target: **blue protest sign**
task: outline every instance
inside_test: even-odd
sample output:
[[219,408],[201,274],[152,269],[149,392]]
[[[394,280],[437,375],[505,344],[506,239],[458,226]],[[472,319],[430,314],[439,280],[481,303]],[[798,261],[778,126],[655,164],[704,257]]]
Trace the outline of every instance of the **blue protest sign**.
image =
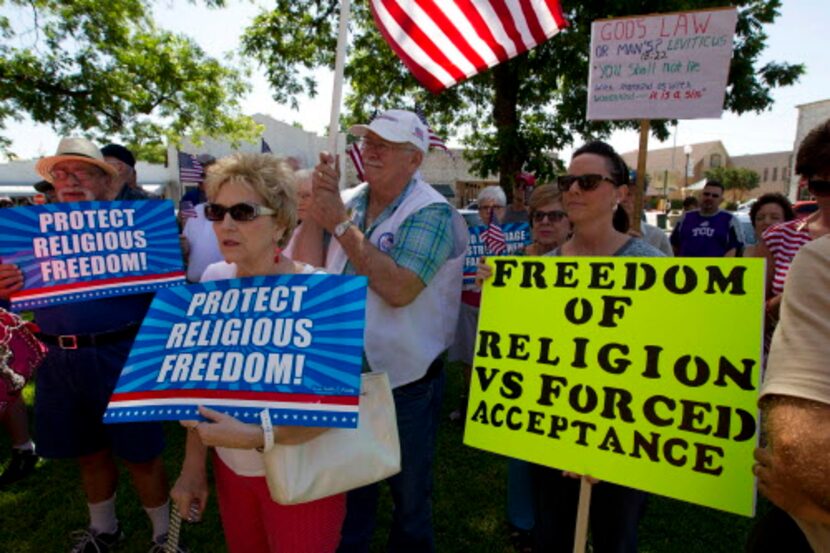
[[199,419],[197,407],[202,404],[248,422],[258,422],[260,412],[267,407],[274,423],[307,426],[356,427],[365,320],[366,278],[321,274],[266,276],[214,281],[158,291],[141,326],[104,416],[104,423],[143,421]]
[[[469,227],[469,234],[468,245],[464,263],[463,275],[463,285],[466,290],[474,285],[476,267],[481,257],[485,257],[495,255],[491,252],[487,251],[487,247],[482,239],[482,235],[487,229],[486,225]],[[532,243],[531,231],[528,223],[507,223],[499,225],[505,236],[505,251],[500,255],[513,255]]]
[[24,274],[24,289],[11,295],[11,305],[14,311],[94,299],[141,293],[185,283],[185,277],[172,201],[135,201],[97,202],[76,202],[20,207],[0,210],[0,257],[4,262],[18,265]]

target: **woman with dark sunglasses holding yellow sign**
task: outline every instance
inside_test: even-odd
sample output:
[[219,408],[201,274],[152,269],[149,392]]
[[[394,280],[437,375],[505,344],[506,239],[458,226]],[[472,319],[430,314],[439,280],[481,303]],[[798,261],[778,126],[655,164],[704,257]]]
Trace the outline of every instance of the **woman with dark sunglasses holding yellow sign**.
[[[574,152],[567,174],[557,179],[557,185],[562,194],[562,203],[573,228],[571,239],[546,255],[561,256],[583,256],[664,257],[663,253],[640,239],[627,234],[629,226],[628,216],[621,204],[628,192],[629,170],[622,158],[606,143],[597,141],[586,144]],[[575,527],[579,497],[580,475],[534,464],[532,476],[536,497],[536,523],[534,527],[534,551],[569,553],[573,550]],[[637,549],[637,526],[645,505],[646,493],[607,482],[597,482],[593,488],[590,506],[590,526],[594,553],[635,553]],[[491,276],[491,269],[485,265],[479,265],[477,280],[485,280]]]
[[[271,499],[265,477],[265,467],[261,451],[266,437],[262,427],[242,422],[231,416],[200,406],[200,412],[209,422],[190,423],[182,472],[171,493],[180,511],[189,514],[192,520],[199,520],[206,503],[208,492],[205,464],[208,446],[215,447],[214,468],[219,506],[228,549],[232,552],[265,552],[287,551],[312,553],[333,552],[338,544],[345,511],[345,493],[298,505],[279,505]],[[268,154],[237,154],[218,161],[207,177],[206,186],[209,203],[205,207],[205,217],[212,222],[224,261],[207,266],[201,281],[236,278],[260,275],[307,274],[315,272],[314,267],[293,261],[280,253],[292,234],[297,222],[297,203],[293,171],[286,162]],[[274,427],[274,441],[293,446],[310,440],[327,429],[293,426]]]
[[[644,241],[628,235],[629,221],[622,203],[628,193],[630,171],[622,159],[609,144],[597,141],[588,143],[574,152],[567,174],[557,179],[557,184],[563,195],[563,206],[573,227],[573,234],[567,242],[549,254],[556,256],[593,256],[660,257],[665,255]],[[537,491],[537,521],[534,538],[536,551],[572,552],[580,485],[579,476],[546,467],[535,466],[533,476],[534,484]],[[645,492],[606,482],[600,482],[593,487],[590,511],[590,525],[594,553],[633,553],[637,551],[637,528],[646,500]]]

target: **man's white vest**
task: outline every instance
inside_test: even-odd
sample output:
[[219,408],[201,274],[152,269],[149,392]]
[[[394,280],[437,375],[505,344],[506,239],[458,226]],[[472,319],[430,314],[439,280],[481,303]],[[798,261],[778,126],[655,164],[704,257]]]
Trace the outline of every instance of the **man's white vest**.
[[[393,388],[413,382],[424,376],[428,367],[453,341],[459,312],[463,262],[467,244],[467,228],[462,217],[453,208],[453,249],[448,260],[444,263],[429,283],[410,304],[402,307],[392,307],[370,288],[367,296],[365,342],[365,351],[370,367],[374,370],[387,372]],[[368,238],[373,245],[385,253],[390,251],[395,242],[397,230],[409,215],[431,204],[446,203],[446,199],[425,182],[419,179],[391,216],[376,227]],[[327,254],[326,271],[333,274],[342,274],[348,258],[337,240],[332,239]],[[365,183],[344,193],[343,198],[347,208],[352,206],[354,198],[369,185]]]

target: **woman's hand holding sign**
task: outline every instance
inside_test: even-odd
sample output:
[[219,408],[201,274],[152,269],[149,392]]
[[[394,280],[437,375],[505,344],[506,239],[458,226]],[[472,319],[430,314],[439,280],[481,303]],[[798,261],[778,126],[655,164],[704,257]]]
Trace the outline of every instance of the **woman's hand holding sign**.
[[[217,446],[238,449],[253,449],[262,447],[264,443],[263,429],[258,425],[245,423],[231,416],[206,407],[199,407],[200,414],[209,420],[190,427],[196,432],[204,445],[213,447]],[[327,428],[319,427],[289,426],[274,427],[274,442],[283,445],[298,445],[312,440],[327,430]]]
[[0,298],[4,299],[8,299],[11,294],[23,288],[23,275],[20,269],[15,264],[2,263],[0,266]]
[[488,265],[484,256],[482,256],[477,264],[477,268],[475,280],[475,286],[480,289],[485,281],[492,277],[492,267]]

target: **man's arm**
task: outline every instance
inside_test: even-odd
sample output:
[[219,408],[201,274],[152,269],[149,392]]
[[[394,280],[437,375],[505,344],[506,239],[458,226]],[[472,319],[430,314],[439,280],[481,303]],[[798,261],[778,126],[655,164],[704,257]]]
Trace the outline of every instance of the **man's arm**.
[[399,266],[392,257],[382,252],[370,243],[363,233],[355,226],[351,226],[338,240],[358,274],[366,276],[372,289],[388,303],[394,307],[403,307],[415,300],[420,292],[424,289],[425,285],[415,272]]
[[727,248],[727,252],[732,252],[731,256],[742,254],[744,247],[742,232],[739,221],[734,215],[730,215],[730,224],[728,233]]
[[830,405],[800,398],[777,395],[764,402],[766,426],[769,444],[767,449],[755,455],[759,462],[755,469],[759,479],[759,489],[774,503],[786,511],[802,519],[830,525],[830,433]]
[[[431,243],[422,243],[418,240],[421,223],[429,217],[431,205],[409,217],[397,231],[393,250],[388,254],[381,251],[372,244],[359,228],[351,226],[340,237],[336,237],[356,272],[368,278],[370,288],[393,307],[402,307],[414,301],[435,273],[433,267],[442,265],[448,256],[452,243],[451,218],[443,217],[433,229],[432,237],[438,242],[449,244],[449,249],[435,246]],[[333,159],[329,154],[321,154],[321,162],[316,167],[312,177],[314,199],[311,208],[312,215],[319,225],[333,234],[334,227],[349,218],[337,186],[339,175],[332,165]],[[421,212],[427,216],[418,217]]]
[[670,243],[674,254],[674,256],[679,256],[680,250],[680,233],[681,227],[685,219],[685,213],[678,220],[673,229],[671,233],[670,239]]

